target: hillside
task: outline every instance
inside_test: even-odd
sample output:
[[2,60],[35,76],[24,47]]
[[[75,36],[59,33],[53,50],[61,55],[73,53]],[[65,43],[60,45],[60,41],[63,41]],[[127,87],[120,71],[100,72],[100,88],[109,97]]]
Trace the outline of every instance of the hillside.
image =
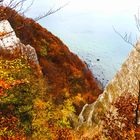
[[[100,87],[98,85],[92,74],[85,64],[74,54],[70,52],[68,48],[59,38],[55,36],[37,23],[31,19],[29,19],[19,15],[16,11],[12,10],[9,8],[0,7],[0,20],[7,19],[10,23],[12,27],[15,31],[17,36],[21,41],[25,45],[29,44],[35,48],[39,60],[39,64],[41,65],[44,76],[46,77],[47,83],[49,87],[49,91],[48,92],[53,96],[57,103],[58,102],[63,102],[64,95],[66,91],[69,92],[70,96],[74,96],[80,94],[84,100],[85,104],[86,102],[90,103],[94,101],[95,101],[98,96],[102,91]],[[83,105],[83,103],[80,104]]]
[[85,103],[90,103],[96,100],[98,96],[102,92],[101,88],[86,65],[76,55],[69,51],[68,47],[58,38],[34,21],[20,15],[15,11],[7,7],[2,7],[1,5],[0,10],[0,84],[0,130],[0,140],[10,140],[37,139],[44,140],[48,139],[57,140],[64,140],[66,139],[73,140],[74,134],[73,130],[77,124],[77,114],[79,114],[82,108]]
[[140,138],[140,58],[140,41],[138,41],[126,60],[122,65],[121,68],[106,87],[103,93],[101,89],[88,68],[77,56],[70,52],[67,46],[58,38],[34,21],[20,15],[15,11],[7,7],[1,7],[0,8],[0,140],[139,140]]

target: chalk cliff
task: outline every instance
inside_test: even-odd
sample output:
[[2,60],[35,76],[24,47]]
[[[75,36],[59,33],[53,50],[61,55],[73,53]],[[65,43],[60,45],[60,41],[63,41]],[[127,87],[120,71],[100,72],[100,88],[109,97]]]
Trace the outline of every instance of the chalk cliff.
[[115,76],[109,83],[106,87],[103,93],[99,97],[93,104],[87,104],[84,106],[82,111],[79,116],[79,125],[77,129],[83,134],[80,135],[82,135],[79,139],[85,138],[92,139],[98,139],[102,140],[109,139],[114,139],[118,140],[123,139],[129,139],[133,140],[135,139],[139,139],[140,112],[140,58],[140,43],[139,40],[129,55],[127,59],[122,65],[121,69],[119,70]]
[[4,50],[5,50],[5,52],[10,54],[14,54],[15,51],[17,55],[22,55],[22,56],[27,58],[29,60],[35,63],[35,64],[39,64],[36,52],[34,48],[29,45],[25,45],[22,43],[21,42],[19,38],[17,38],[15,32],[12,28],[10,24],[7,20],[2,20],[4,21],[0,21],[0,47],[1,51]]

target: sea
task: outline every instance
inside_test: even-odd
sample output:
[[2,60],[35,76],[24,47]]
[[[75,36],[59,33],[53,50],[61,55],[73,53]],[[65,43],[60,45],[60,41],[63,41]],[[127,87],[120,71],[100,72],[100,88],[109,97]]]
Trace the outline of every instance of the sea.
[[[111,10],[92,10],[92,6],[90,6],[90,10],[86,9],[82,9],[78,10],[78,7],[80,7],[80,2],[78,6],[77,4],[77,9],[74,9],[68,5],[57,12],[53,14],[48,16],[45,18],[38,21],[42,26],[46,28],[55,35],[59,37],[68,47],[72,52],[76,54],[86,63],[96,79],[105,87],[115,74],[120,68],[122,64],[126,59],[133,47],[133,46],[139,38],[139,33],[137,27],[135,16],[139,17],[138,11],[138,7],[134,6],[133,10],[123,7],[125,8],[117,11],[117,8],[115,11]],[[40,9],[35,12],[35,8],[32,12],[27,13],[27,17],[34,17],[43,11],[48,10],[44,5],[44,8]],[[109,6],[105,8],[110,8]]]

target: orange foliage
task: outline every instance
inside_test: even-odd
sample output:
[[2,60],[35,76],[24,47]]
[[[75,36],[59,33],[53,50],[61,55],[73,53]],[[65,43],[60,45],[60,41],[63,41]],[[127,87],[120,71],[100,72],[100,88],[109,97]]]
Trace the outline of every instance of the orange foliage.
[[[0,7],[0,20],[7,19],[9,21],[16,33],[16,34],[24,44],[29,44],[35,48],[39,59],[39,62],[42,68],[42,70],[47,80],[47,83],[50,88],[49,89],[50,94],[55,98],[53,99],[58,99],[62,97],[61,92],[65,87],[69,90],[71,98],[72,97],[81,94],[85,101],[85,102],[90,103],[96,100],[98,96],[102,91],[98,85],[92,74],[88,68],[78,57],[78,56],[70,52],[67,46],[58,38],[37,23],[31,19],[21,16],[15,11],[9,8],[5,8],[1,6]],[[84,93],[88,93],[90,97],[88,98],[82,95],[86,94]],[[75,75],[75,73],[79,73],[79,76]],[[99,94],[94,95],[94,91]]]
[[4,89],[8,89],[12,87],[4,81],[2,80],[0,80],[0,87]]
[[14,85],[15,86],[26,83],[24,80],[15,80],[14,82],[8,83],[3,80],[0,80],[0,96],[7,96],[3,91],[7,89],[11,89]]
[[117,114],[115,115],[111,112],[107,112],[107,114],[102,118],[104,121],[104,130],[103,132],[107,138],[110,138],[116,140],[127,140],[125,139],[134,140],[135,138],[136,127],[135,120],[136,122],[135,113],[137,103],[137,99],[136,98],[129,95],[124,95],[126,96],[120,96],[113,105],[117,108]]
[[6,129],[6,131],[10,130],[14,131],[15,135],[14,133],[14,136],[10,136],[4,135],[6,136],[0,136],[0,140],[26,140],[21,131],[22,130],[19,130],[17,126],[18,120],[17,118],[9,114],[8,114],[4,117],[0,116],[0,130],[4,132]]

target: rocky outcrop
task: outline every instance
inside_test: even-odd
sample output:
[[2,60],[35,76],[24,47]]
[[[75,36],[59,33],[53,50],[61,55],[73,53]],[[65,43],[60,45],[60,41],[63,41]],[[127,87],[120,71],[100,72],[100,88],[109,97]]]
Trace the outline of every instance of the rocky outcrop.
[[140,133],[136,131],[139,129],[140,119],[140,113],[139,111],[140,107],[139,103],[140,97],[140,44],[139,40],[129,55],[127,59],[123,64],[121,68],[117,73],[110,83],[106,86],[105,90],[94,103],[89,105],[87,104],[84,106],[82,111],[79,116],[79,123],[78,130],[80,131],[84,131],[84,133],[82,133],[82,137],[78,138],[80,139],[84,138],[95,139],[97,138],[101,140],[110,139],[117,139],[115,140],[124,139],[138,139]]
[[7,54],[8,53],[12,54],[16,51],[18,51],[18,55],[22,55],[22,56],[27,58],[29,60],[35,63],[36,64],[38,64],[38,60],[36,52],[34,48],[29,45],[26,45],[26,46],[20,42],[20,39],[16,37],[16,35],[10,24],[7,20],[4,20],[0,22],[0,48],[1,50],[5,50]]

